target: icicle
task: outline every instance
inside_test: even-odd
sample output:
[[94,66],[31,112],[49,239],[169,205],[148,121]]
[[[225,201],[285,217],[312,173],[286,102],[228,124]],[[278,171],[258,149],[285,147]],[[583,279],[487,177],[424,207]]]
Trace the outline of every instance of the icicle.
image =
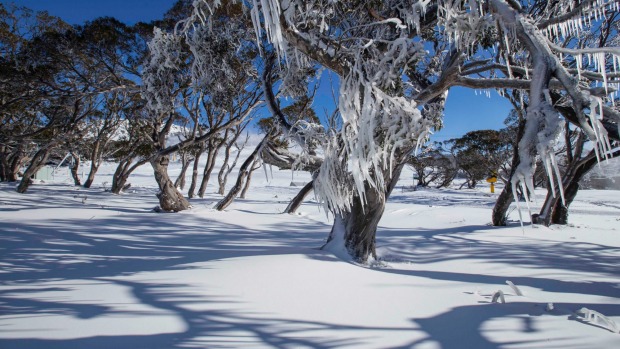
[[552,154],[551,158],[552,166],[555,171],[557,179],[558,187],[559,189],[562,202],[563,205],[566,205],[564,190],[563,186],[563,182],[561,178],[561,173],[554,154]]
[[522,229],[524,229],[523,219],[521,211],[520,204],[517,188],[517,182],[513,177],[512,182],[512,189],[513,197],[515,201],[517,210],[519,217],[519,221]]
[[[590,111],[589,118],[592,125],[596,139],[596,143],[594,148],[598,161],[601,162],[602,158],[607,159],[611,151],[611,147],[607,132],[601,122],[602,117],[603,103],[601,97],[590,96]],[[597,112],[597,108],[600,108],[601,113],[600,116]]]

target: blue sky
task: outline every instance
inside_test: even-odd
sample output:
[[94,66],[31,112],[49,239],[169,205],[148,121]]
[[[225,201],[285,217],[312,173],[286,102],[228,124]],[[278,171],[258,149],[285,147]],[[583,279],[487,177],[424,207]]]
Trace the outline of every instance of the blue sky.
[[[165,11],[171,7],[175,0],[0,0],[4,4],[12,3],[39,11],[44,10],[72,24],[77,24],[103,16],[111,16],[129,24],[161,18]],[[462,88],[454,88],[450,90],[445,112],[444,129],[432,136],[432,141],[441,141],[452,138],[458,137],[469,131],[481,129],[498,129],[503,127],[503,122],[512,106],[494,91],[490,92],[491,98],[481,91],[477,93],[473,90]],[[318,96],[323,100],[332,100],[330,90],[322,88],[323,96]],[[319,115],[323,115],[323,110],[317,110]]]
[[47,11],[52,15],[59,17],[71,24],[80,24],[85,21],[94,19],[98,17],[109,16],[114,17],[126,23],[131,24],[141,21],[146,21],[161,18],[165,11],[173,5],[176,0],[0,0],[4,4],[13,3],[19,6],[24,6],[31,9],[39,11]]

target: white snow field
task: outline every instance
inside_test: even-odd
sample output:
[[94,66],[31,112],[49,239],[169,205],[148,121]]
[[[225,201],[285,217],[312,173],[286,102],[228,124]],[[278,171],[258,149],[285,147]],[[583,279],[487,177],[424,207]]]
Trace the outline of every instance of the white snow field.
[[[311,197],[295,215],[280,214],[299,189],[289,183],[308,181],[309,174],[275,170],[269,181],[261,170],[256,172],[247,199],[238,199],[223,213],[210,208],[219,199],[212,179],[205,199],[192,199],[192,210],[174,214],[154,213],[156,188],[149,165],[141,168],[130,179],[132,190],[120,196],[103,191],[115,167],[106,164],[92,189],[73,187],[66,177],[33,185],[25,196],[15,193],[15,184],[0,183],[0,349],[107,348],[563,348],[620,348],[620,191],[581,191],[573,205],[569,226],[521,227],[513,209],[509,227],[490,227],[491,210],[495,196],[485,184],[476,190],[403,189],[411,184],[411,172],[404,173],[388,204],[377,235],[380,260],[362,266],[320,250],[330,230],[330,221]],[[180,171],[175,163],[170,171],[173,177]],[[539,205],[545,193],[537,192]]]

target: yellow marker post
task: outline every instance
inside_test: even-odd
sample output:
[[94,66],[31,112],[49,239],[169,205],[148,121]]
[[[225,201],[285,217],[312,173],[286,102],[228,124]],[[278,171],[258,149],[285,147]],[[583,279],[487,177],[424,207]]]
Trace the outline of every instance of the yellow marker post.
[[492,193],[496,192],[493,190],[495,190],[494,183],[497,182],[497,178],[495,176],[491,176],[486,179],[486,181],[490,183],[490,192]]

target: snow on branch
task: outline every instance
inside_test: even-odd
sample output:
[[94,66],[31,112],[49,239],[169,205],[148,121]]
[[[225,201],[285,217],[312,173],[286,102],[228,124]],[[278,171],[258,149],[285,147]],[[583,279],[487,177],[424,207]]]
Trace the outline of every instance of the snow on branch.
[[149,51],[149,57],[144,68],[142,94],[147,103],[147,107],[152,113],[159,114],[169,113],[173,111],[175,107],[174,91],[175,83],[175,72],[179,70],[181,51],[181,37],[171,33],[167,33],[155,27],[153,39],[148,43]]

